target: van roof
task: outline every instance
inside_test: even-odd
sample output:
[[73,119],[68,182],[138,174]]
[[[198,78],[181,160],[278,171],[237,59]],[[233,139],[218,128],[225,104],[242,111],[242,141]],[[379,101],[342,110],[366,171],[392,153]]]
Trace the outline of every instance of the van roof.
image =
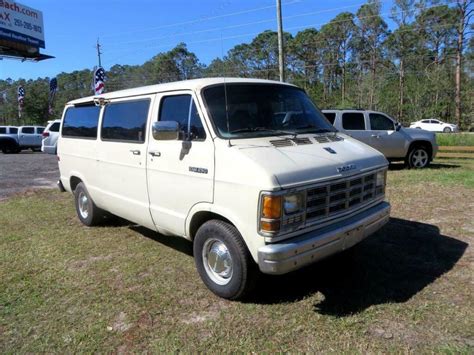
[[226,83],[249,83],[272,84],[277,84],[290,86],[294,86],[294,85],[277,81],[259,79],[237,78],[226,78],[221,77],[217,78],[206,78],[186,80],[140,87],[106,93],[95,96],[90,96],[70,101],[67,103],[72,105],[91,102],[95,99],[100,98],[108,99],[144,95],[162,92],[181,90],[191,90],[196,91],[208,86]]

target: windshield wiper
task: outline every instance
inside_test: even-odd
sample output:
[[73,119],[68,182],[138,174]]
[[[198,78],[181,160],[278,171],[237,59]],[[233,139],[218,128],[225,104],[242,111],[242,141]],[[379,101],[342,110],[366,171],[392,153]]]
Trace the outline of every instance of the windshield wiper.
[[322,133],[335,132],[335,130],[332,130],[324,128],[316,128],[316,126],[312,125],[309,125],[305,126],[297,127],[297,129],[310,130],[307,132],[297,132],[300,133]]
[[297,133],[288,131],[271,129],[272,128],[260,127],[256,127],[254,128],[248,127],[244,128],[237,129],[230,131],[231,134],[236,133],[240,133],[257,132],[266,131],[280,135],[291,135],[295,137],[297,136]]

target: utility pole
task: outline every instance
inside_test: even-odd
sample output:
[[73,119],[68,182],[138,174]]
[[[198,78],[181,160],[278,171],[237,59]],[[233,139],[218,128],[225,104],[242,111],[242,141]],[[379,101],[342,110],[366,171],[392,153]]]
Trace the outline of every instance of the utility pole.
[[99,67],[101,67],[101,53],[102,55],[101,49],[100,51],[101,46],[99,42],[99,38],[98,37],[96,46],[98,58]]
[[285,72],[284,53],[283,32],[282,17],[281,4],[281,0],[276,0],[277,17],[278,29],[278,39],[279,61],[279,67],[280,81],[283,82],[285,81]]

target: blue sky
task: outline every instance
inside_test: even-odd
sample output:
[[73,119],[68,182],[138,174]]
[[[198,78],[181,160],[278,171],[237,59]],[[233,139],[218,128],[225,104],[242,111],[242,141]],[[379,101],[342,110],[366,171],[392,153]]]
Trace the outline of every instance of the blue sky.
[[[95,45],[98,37],[102,45],[102,62],[106,70],[114,64],[142,64],[159,52],[166,51],[174,47],[178,42],[186,42],[190,50],[196,53],[201,61],[206,64],[216,57],[220,57],[236,44],[250,41],[258,33],[267,29],[276,30],[275,0],[202,0],[198,1],[184,0],[94,0],[21,0],[20,3],[43,12],[46,47],[42,52],[57,57],[40,63],[22,62],[8,59],[0,60],[0,79],[13,78],[34,79],[38,77],[52,77],[62,72],[68,72],[87,68],[92,69],[97,63]],[[343,0],[333,1],[311,0],[282,0],[283,5],[284,29],[293,34],[307,27],[319,28],[342,11],[356,12],[364,0]],[[382,12],[387,19],[392,5],[392,0],[384,0]]]

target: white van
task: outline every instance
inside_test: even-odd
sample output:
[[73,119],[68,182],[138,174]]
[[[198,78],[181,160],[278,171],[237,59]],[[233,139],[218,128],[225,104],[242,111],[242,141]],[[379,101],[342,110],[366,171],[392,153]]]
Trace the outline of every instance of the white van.
[[252,288],[259,271],[270,274],[283,274],[349,248],[379,229],[389,220],[390,205],[384,201],[387,161],[378,151],[336,130],[312,103],[304,91],[292,85],[272,81],[248,79],[212,78],[169,83],[115,92],[71,101],[65,106],[58,145],[60,186],[74,194],[78,217],[87,226],[99,224],[105,211],[170,236],[182,236],[192,241],[197,269],[206,286],[219,296],[232,299],[243,297]]

